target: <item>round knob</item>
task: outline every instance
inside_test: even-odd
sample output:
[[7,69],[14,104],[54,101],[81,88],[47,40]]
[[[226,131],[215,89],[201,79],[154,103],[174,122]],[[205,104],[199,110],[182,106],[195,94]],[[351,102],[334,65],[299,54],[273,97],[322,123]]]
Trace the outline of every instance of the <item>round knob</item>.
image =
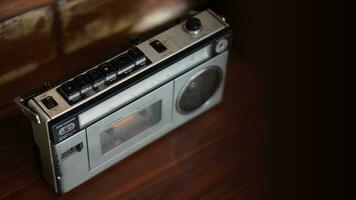
[[228,46],[228,41],[225,39],[221,39],[223,40],[218,41],[215,47],[215,51],[218,53],[220,53],[224,51]]
[[185,27],[188,32],[192,34],[198,34],[200,32],[201,28],[202,24],[201,26],[201,21],[197,18],[193,17],[186,19]]

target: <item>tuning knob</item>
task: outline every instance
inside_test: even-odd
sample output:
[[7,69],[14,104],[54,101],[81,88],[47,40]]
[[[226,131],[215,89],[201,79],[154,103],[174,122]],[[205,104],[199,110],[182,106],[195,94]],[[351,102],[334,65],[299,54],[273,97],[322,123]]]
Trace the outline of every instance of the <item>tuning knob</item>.
[[198,34],[200,31],[202,26],[201,22],[198,18],[192,17],[187,19],[185,24],[185,28],[189,33],[194,34]]

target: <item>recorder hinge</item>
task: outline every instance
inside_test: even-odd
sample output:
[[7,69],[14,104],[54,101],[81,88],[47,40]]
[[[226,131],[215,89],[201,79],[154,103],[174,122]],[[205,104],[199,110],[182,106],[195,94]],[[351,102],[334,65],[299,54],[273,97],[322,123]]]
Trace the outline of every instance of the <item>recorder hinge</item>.
[[26,116],[30,119],[38,124],[41,124],[40,118],[38,114],[33,111],[28,107],[24,104],[24,100],[20,97],[18,97],[14,100],[17,105],[20,106],[21,110],[24,114]]

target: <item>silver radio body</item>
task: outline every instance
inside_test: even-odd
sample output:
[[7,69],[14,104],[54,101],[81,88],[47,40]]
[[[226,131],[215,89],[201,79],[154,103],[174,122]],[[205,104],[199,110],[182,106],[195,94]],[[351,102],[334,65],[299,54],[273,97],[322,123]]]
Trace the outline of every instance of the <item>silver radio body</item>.
[[38,149],[44,176],[57,193],[65,193],[164,135],[171,130],[195,117],[220,102],[222,98],[231,35],[229,26],[224,19],[210,10],[206,10],[197,14],[149,39],[97,65],[79,73],[57,84],[38,91],[19,97],[15,101],[21,108],[24,114],[31,118],[33,130],[34,141]]

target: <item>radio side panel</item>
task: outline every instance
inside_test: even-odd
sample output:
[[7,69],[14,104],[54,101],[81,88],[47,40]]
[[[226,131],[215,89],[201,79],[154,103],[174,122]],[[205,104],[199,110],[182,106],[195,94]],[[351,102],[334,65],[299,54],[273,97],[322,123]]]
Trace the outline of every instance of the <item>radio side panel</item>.
[[56,179],[54,168],[54,164],[53,155],[50,139],[48,133],[48,129],[47,125],[48,125],[49,118],[36,103],[32,100],[31,99],[28,103],[29,107],[34,110],[38,113],[40,117],[41,123],[39,124],[31,120],[31,125],[32,125],[34,141],[37,146],[39,150],[39,154],[41,162],[42,170],[43,175],[50,185],[54,188],[57,193],[58,191]]
[[60,173],[60,180],[59,178],[60,186],[60,192],[64,193],[72,189],[88,179],[89,177],[89,172],[88,155],[86,139],[86,131],[82,129],[82,131],[73,136],[72,136],[70,140],[66,140],[54,146],[54,150],[56,151],[59,167]]

